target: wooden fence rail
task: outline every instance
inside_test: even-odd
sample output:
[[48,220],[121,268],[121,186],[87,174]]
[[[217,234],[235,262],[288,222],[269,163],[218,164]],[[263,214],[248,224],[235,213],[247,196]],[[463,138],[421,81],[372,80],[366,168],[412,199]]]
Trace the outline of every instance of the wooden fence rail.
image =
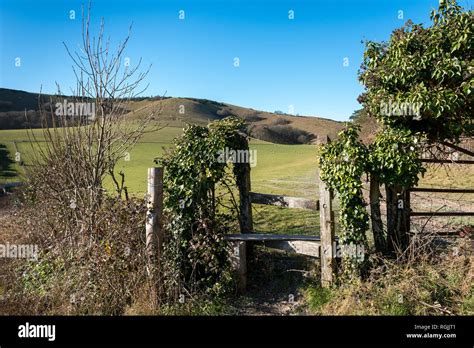
[[[410,201],[410,192],[442,193],[450,193],[467,194],[474,193],[474,189],[470,188],[437,188],[417,187],[413,187],[407,190],[407,200]],[[474,216],[474,212],[464,211],[413,211],[409,209],[409,217],[424,216],[428,216],[432,217],[437,216],[444,216],[448,217],[461,216]],[[420,162],[426,163],[449,164],[453,163],[458,164],[474,164],[474,160],[456,160],[431,158],[422,158]],[[469,156],[474,157],[474,152],[468,149],[463,148],[457,145],[444,142],[442,144],[453,149],[454,150],[460,152]]]
[[474,160],[462,160],[436,159],[421,159],[421,162],[425,163],[429,163],[448,164],[454,163],[457,164],[474,164]]
[[410,216],[474,216],[474,212],[460,212],[440,211],[435,211],[433,212],[410,212]]
[[428,188],[414,187],[410,189],[410,191],[415,192],[420,192],[439,193],[437,192],[444,193],[474,193],[474,189],[454,188]]

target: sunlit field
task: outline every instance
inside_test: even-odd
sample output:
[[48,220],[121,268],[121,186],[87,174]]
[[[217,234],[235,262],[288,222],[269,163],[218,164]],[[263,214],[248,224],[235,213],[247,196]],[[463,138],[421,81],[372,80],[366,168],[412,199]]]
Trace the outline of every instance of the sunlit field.
[[[256,150],[257,157],[256,166],[251,169],[252,191],[262,193],[276,194],[314,199],[318,199],[318,147],[314,145],[286,145],[274,144],[252,139],[250,143],[251,150]],[[131,195],[141,198],[146,192],[147,168],[155,166],[154,159],[161,157],[166,149],[172,148],[172,140],[182,133],[182,127],[166,127],[157,131],[146,134],[116,166],[117,173],[121,171],[125,174],[125,185]],[[289,234],[300,234],[315,235],[319,234],[319,214],[312,211],[274,207],[253,204],[253,211],[254,229],[258,232]],[[32,146],[28,133],[24,130],[1,130],[0,135],[0,143],[6,146],[11,165],[10,176],[3,173],[0,177],[0,182],[23,181],[24,172],[29,163],[28,159],[32,152]],[[443,168],[430,166],[427,173],[420,181],[419,186],[430,187],[470,187],[474,182],[474,176],[473,169],[465,165],[451,165]],[[31,131],[39,142],[34,146],[41,146],[42,136],[41,130]],[[107,179],[105,183],[107,190],[112,194],[114,189],[112,181]],[[15,161],[16,152],[20,153],[22,165]],[[431,194],[430,199],[436,198],[436,194]],[[334,207],[337,211],[337,199]]]

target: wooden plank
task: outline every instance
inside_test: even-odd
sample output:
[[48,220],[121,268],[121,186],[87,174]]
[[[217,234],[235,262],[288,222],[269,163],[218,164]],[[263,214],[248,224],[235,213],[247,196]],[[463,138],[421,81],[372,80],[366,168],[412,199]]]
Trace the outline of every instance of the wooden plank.
[[251,202],[250,192],[251,188],[250,167],[249,163],[240,164],[243,168],[243,172],[237,179],[237,185],[239,190],[240,206],[240,210],[239,221],[241,233],[251,233],[253,229],[253,223]]
[[411,192],[429,192],[433,193],[437,192],[448,193],[474,193],[474,189],[460,189],[454,188],[456,189],[446,188],[427,188],[415,187],[410,189]]
[[371,174],[370,179],[369,197],[370,199],[370,216],[372,225],[372,229],[374,240],[375,247],[377,251],[382,252],[386,252],[386,240],[384,235],[383,224],[381,216],[380,203],[381,194],[380,189],[380,184],[378,176],[374,174]]
[[408,234],[410,227],[409,219],[410,217],[410,213],[409,190],[399,185],[390,185],[386,184],[386,195],[387,217],[387,252],[394,253],[398,250],[404,250],[409,246]]
[[455,164],[453,163],[460,164],[474,164],[474,160],[449,160],[431,159],[419,159],[424,163],[430,163],[449,164]]
[[289,208],[315,210],[315,211],[319,210],[319,201],[313,200],[297,197],[284,196],[280,195],[264,194],[260,193],[250,192],[251,202],[257,204],[271,205]]
[[249,234],[230,234],[224,235],[224,240],[235,241],[313,241],[320,242],[320,236],[296,235],[284,235],[261,233],[253,233]]
[[445,212],[438,211],[434,212],[410,212],[410,216],[474,216],[474,212]]

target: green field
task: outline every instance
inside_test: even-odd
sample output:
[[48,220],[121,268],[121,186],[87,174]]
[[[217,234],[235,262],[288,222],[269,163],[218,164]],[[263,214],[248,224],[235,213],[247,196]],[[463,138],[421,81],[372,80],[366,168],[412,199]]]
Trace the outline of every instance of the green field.
[[[317,168],[318,149],[316,145],[279,145],[253,139],[250,144],[251,149],[257,150],[257,165],[251,170],[252,186],[252,191],[257,192],[302,197],[314,199],[318,199]],[[172,140],[183,132],[181,127],[167,127],[153,133],[147,133],[142,139],[130,152],[128,161],[124,159],[119,162],[116,168],[117,172],[121,171],[125,172],[125,184],[132,195],[143,197],[146,191],[146,184],[147,168],[155,166],[153,159],[162,156],[164,149],[172,147]],[[317,212],[258,205],[253,205],[254,229],[259,232],[264,232],[297,234],[317,234],[319,229],[319,216]],[[0,182],[17,181],[22,180],[24,168],[14,161],[16,151],[20,152],[24,164],[28,166],[28,157],[31,153],[32,149],[27,132],[23,130],[1,130],[0,135],[0,149],[3,144],[9,155],[10,171],[0,171]],[[420,182],[419,186],[450,187],[472,187],[474,183],[473,167],[458,165],[447,168],[431,168]],[[113,191],[111,180],[106,180],[106,189]],[[42,139],[40,130],[34,130],[38,140]],[[337,201],[335,206],[337,210]]]
[[[256,192],[296,196],[317,199],[317,145],[279,145],[256,140],[251,140],[250,148],[257,151],[257,165],[251,170],[252,184],[252,190]],[[156,132],[146,134],[142,139],[130,152],[128,162],[124,159],[119,162],[116,168],[117,172],[121,171],[125,172],[125,183],[130,193],[139,197],[143,196],[146,191],[146,184],[147,168],[154,166],[153,159],[162,155],[165,148],[171,148],[173,138],[181,134],[183,128],[175,127],[167,127]],[[263,232],[317,234],[319,223],[319,215],[315,212],[266,206],[254,205],[254,220],[255,230]],[[20,152],[24,164],[28,165],[28,158],[32,150],[27,133],[23,130],[2,130],[0,134],[0,144],[6,145],[12,161],[16,151]],[[18,163],[13,162],[12,168],[18,173],[16,177],[7,177],[0,175],[0,182],[21,180],[23,169]],[[40,131],[34,130],[38,140],[42,139]],[[109,179],[106,183],[106,188],[112,190],[112,185]]]
[[[252,169],[252,184],[254,189],[263,190],[267,193],[277,193],[291,195],[297,194],[306,197],[312,196],[316,191],[317,146],[313,145],[279,145],[256,140],[251,140],[250,148],[257,150],[257,166]],[[165,148],[172,148],[172,140],[182,133],[182,128],[174,127],[168,127],[152,133],[147,133],[135,147],[129,152],[128,161],[124,159],[117,164],[117,171],[123,170],[126,175],[127,186],[130,192],[141,194],[146,191],[146,178],[147,168],[154,166],[153,159],[162,155]],[[28,165],[28,158],[32,150],[30,140],[25,130],[1,130],[0,135],[0,144],[4,144],[8,150],[10,159],[14,161],[16,151],[20,152],[23,161]],[[19,177],[9,179],[18,181],[23,171],[18,163],[13,163],[13,168],[17,173]],[[40,130],[34,131],[38,141],[43,141]],[[6,179],[0,176],[0,180]]]

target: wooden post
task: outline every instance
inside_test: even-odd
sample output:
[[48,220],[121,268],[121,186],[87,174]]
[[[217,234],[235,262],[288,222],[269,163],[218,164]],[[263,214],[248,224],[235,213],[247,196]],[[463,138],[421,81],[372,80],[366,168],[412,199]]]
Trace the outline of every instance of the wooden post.
[[[321,284],[323,287],[327,287],[331,285],[334,279],[335,261],[333,249],[334,235],[334,214],[332,210],[332,190],[327,187],[326,183],[323,182],[319,176],[320,225],[321,252],[320,253],[321,277]],[[328,142],[329,138],[327,136],[322,139],[320,143],[323,144]]]
[[241,233],[253,233],[253,226],[252,209],[250,193],[251,189],[250,165],[246,163],[243,164],[240,164],[243,166],[244,170],[242,174],[237,183],[239,189],[240,207],[240,217],[239,221]]
[[148,268],[149,274],[156,287],[157,295],[161,295],[161,268],[159,264],[162,255],[163,237],[162,217],[163,211],[163,168],[148,168],[148,174],[147,187],[148,195],[147,206],[146,229],[146,250],[148,257]]
[[410,188],[402,188],[399,198],[402,202],[402,206],[400,209],[401,220],[400,227],[400,237],[402,249],[404,250],[409,247],[410,227]]
[[333,252],[334,230],[334,220],[332,209],[332,192],[321,179],[320,181],[320,227],[321,249],[320,255],[321,271],[321,283],[323,287],[328,287],[333,281],[333,276],[335,268],[335,261]]
[[386,198],[386,203],[387,225],[387,250],[390,254],[394,254],[397,248],[396,225],[396,214],[397,204],[396,193],[393,186],[385,184]]
[[244,293],[246,289],[247,281],[247,264],[246,245],[246,241],[233,241],[232,244],[232,250],[231,261],[237,277],[236,282],[237,280],[237,293]]
[[383,227],[383,223],[381,218],[380,201],[381,194],[380,191],[380,185],[378,177],[375,175],[370,175],[370,206],[371,216],[372,230],[374,238],[375,249],[379,252],[386,253],[386,239],[384,235]]
[[409,190],[398,185],[386,185],[387,207],[387,251],[393,254],[405,251],[409,244],[410,218],[410,209]]
[[[248,163],[241,163],[243,170],[237,178],[237,184],[239,191],[240,207],[239,224],[241,233],[253,233],[253,226],[252,209],[250,193],[251,189],[250,164]],[[237,275],[237,289],[239,293],[245,292],[247,283],[247,262],[252,256],[252,246],[245,242],[238,242],[234,247],[234,265]],[[238,261],[235,260],[238,256]]]

